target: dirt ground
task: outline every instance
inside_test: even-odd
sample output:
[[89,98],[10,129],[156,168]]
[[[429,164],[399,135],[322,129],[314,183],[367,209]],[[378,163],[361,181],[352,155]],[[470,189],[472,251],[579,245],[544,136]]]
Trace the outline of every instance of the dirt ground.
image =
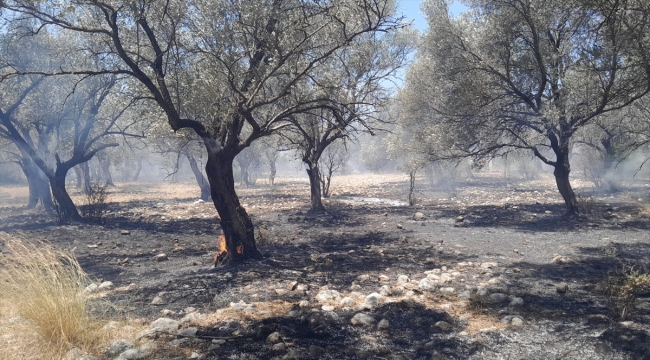
[[[603,279],[627,267],[650,270],[650,184],[640,180],[626,184],[625,192],[593,196],[588,182],[572,181],[589,213],[577,219],[563,217],[563,204],[550,176],[534,180],[509,180],[496,173],[482,173],[454,185],[430,187],[423,178],[418,180],[417,206],[406,206],[408,178],[400,174],[335,176],[326,214],[309,213],[309,187],[305,179],[279,178],[273,190],[264,185],[238,189],[242,203],[254,219],[258,244],[266,260],[230,268],[211,267],[220,229],[213,204],[197,201],[198,189],[192,184],[146,183],[120,183],[110,190],[108,209],[101,222],[60,226],[39,210],[26,211],[26,188],[0,186],[0,232],[20,232],[73,251],[86,271],[98,282],[113,281],[115,288],[100,294],[112,304],[108,315],[127,333],[136,334],[162,315],[181,321],[184,327],[199,328],[194,336],[158,338],[158,350],[150,358],[163,359],[196,357],[212,359],[358,359],[650,359],[650,292],[639,293],[635,310],[623,320],[611,310],[616,303],[604,295]],[[350,323],[358,312],[372,317],[380,326]],[[278,331],[281,340],[267,342],[267,336]],[[158,254],[167,254],[165,262],[156,260]],[[78,204],[83,200],[81,194],[72,194]]]

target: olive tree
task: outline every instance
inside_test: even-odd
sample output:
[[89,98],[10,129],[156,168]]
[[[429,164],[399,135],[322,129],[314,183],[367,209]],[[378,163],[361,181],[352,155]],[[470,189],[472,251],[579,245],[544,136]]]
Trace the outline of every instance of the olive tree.
[[32,32],[53,26],[62,34],[80,37],[87,40],[77,49],[80,54],[103,60],[103,69],[64,68],[59,72],[93,75],[99,73],[115,73],[128,75],[139,83],[141,91],[161,108],[172,130],[191,129],[202,140],[207,152],[206,172],[211,188],[212,200],[219,214],[228,254],[219,259],[227,263],[261,257],[254,240],[254,229],[250,217],[240,203],[235,191],[232,166],[235,156],[257,139],[279,131],[288,118],[333,101],[305,90],[311,76],[331,57],[363,34],[390,31],[400,24],[393,16],[394,2],[389,0],[300,1],[296,0],[235,1],[229,0],[173,0],[162,2],[141,0],[132,2],[83,0],[71,1],[44,1],[6,0],[4,7],[37,23]]
[[557,187],[564,200],[567,214],[579,213],[576,197],[569,180],[570,170],[569,155],[574,136],[582,129],[592,124],[599,116],[628,107],[650,91],[650,3],[642,0],[473,0],[465,2],[471,11],[457,18],[451,18],[445,0],[428,0],[423,7],[431,27],[422,39],[419,53],[407,76],[406,88],[401,96],[406,112],[404,119],[412,124],[421,121],[419,137],[422,143],[439,144],[423,152],[432,160],[468,156],[489,156],[504,150],[519,149],[531,152],[545,163],[553,167]]

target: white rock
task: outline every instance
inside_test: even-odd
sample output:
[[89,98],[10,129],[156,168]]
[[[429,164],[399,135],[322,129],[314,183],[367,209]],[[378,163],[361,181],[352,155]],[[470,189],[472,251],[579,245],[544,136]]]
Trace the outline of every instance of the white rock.
[[468,300],[471,298],[471,294],[469,290],[464,290],[466,291],[461,292],[458,296],[459,299]]
[[367,314],[363,313],[357,313],[352,317],[351,321],[352,325],[366,326],[368,327],[373,326],[376,324],[376,320],[371,316]]
[[388,296],[392,295],[392,292],[389,286],[387,285],[385,285],[380,288],[380,292],[379,293],[383,296]]
[[151,304],[154,305],[162,305],[166,304],[166,301],[160,296],[155,296],[152,300]]
[[519,317],[514,317],[511,321],[511,325],[516,326],[522,326],[524,323],[523,319]]
[[370,306],[373,307],[378,305],[382,299],[382,295],[381,295],[377,293],[370,293],[365,299],[365,304]]
[[197,332],[198,332],[198,328],[194,327],[188,327],[190,328],[183,329],[177,332],[179,333],[176,333],[180,336],[187,337],[192,337],[196,336]]
[[155,261],[160,262],[168,260],[168,256],[165,254],[163,253],[155,255],[152,259]]
[[341,296],[339,292],[335,290],[322,290],[316,295],[316,299],[321,302],[326,302],[335,301],[341,298]]
[[116,340],[111,344],[106,352],[106,355],[110,357],[114,357],[119,355],[127,350],[135,348],[135,346],[132,342],[125,339],[118,339],[120,340]]
[[110,281],[104,281],[106,282],[102,282],[97,288],[98,291],[103,291],[110,290],[114,288],[114,284]]
[[197,312],[191,312],[193,313],[186,314],[180,321],[184,323],[191,322],[199,322],[204,321],[206,320],[206,316]]
[[382,330],[388,329],[390,326],[389,320],[385,319],[382,319],[377,325],[377,329]]
[[399,283],[408,283],[410,280],[408,276],[406,275],[399,275],[397,281]]
[[499,265],[495,262],[485,262],[481,264],[480,267],[484,269],[493,269],[497,267]]
[[451,294],[455,292],[455,289],[452,287],[443,287],[439,289],[440,292],[446,294]]
[[500,293],[492,293],[494,294],[490,294],[488,298],[489,301],[495,303],[502,302],[508,299],[508,297],[506,294]]
[[423,290],[430,291],[434,291],[436,287],[436,283],[432,280],[428,278],[423,278],[418,284],[419,288]]
[[432,280],[437,281],[440,279],[440,276],[439,276],[435,274],[431,273],[427,275],[427,278]]
[[246,303],[242,300],[238,302],[237,303],[233,302],[230,303],[230,307],[234,310],[237,311],[241,311],[248,307],[249,304]]
[[439,278],[438,283],[442,284],[446,283],[450,283],[452,280],[451,276],[448,275],[450,274],[442,273]]
[[513,297],[509,305],[511,307],[520,307],[524,305],[524,301],[522,298],[518,297]]
[[322,308],[323,311],[332,311],[336,308],[334,306],[328,305],[323,305]]
[[363,283],[364,282],[370,280],[370,276],[366,274],[362,274],[362,275],[357,276],[356,280]]
[[301,300],[298,305],[300,306],[298,307],[304,308],[310,306],[309,301],[305,300]]
[[280,341],[281,339],[281,334],[278,332],[274,332],[267,336],[266,341],[270,343],[276,343]]
[[141,349],[129,349],[120,354],[117,360],[138,360],[145,359],[148,357],[148,353],[145,351]]
[[86,293],[91,293],[98,290],[98,285],[96,284],[90,284],[85,288],[83,292]]
[[340,301],[340,305],[344,307],[351,307],[355,305],[356,305],[356,301],[353,299],[349,297],[345,297]]
[[174,332],[178,330],[181,326],[180,322],[172,319],[166,318],[159,318],[150,324],[150,329],[153,330],[163,332]]

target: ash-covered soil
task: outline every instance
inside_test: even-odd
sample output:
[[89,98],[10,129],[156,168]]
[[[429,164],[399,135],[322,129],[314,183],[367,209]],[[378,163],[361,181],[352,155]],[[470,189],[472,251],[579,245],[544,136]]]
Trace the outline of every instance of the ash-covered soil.
[[[112,303],[108,316],[140,345],[153,340],[157,348],[149,347],[150,358],[271,359],[650,359],[650,292],[640,292],[635,308],[624,320],[613,311],[617,302],[604,295],[603,280],[616,272],[631,267],[647,271],[650,266],[649,210],[650,186],[640,181],[628,184],[623,192],[592,197],[587,183],[573,181],[589,213],[577,218],[563,217],[563,205],[551,178],[532,181],[507,180],[488,172],[451,187],[431,187],[422,179],[416,194],[419,204],[411,208],[405,203],[408,179],[400,175],[349,175],[333,179],[333,196],[325,201],[327,214],[309,213],[308,182],[295,179],[280,179],[273,190],[264,185],[239,189],[242,203],[253,217],[264,261],[227,268],[213,268],[211,263],[220,230],[213,204],[198,202],[192,184],[120,184],[111,191],[107,213],[100,222],[60,226],[39,211],[27,211],[21,206],[25,193],[1,187],[0,231],[19,231],[31,238],[44,238],[55,245],[74,251],[85,270],[98,282],[111,281],[115,287],[97,294]],[[181,321],[184,336],[152,334],[145,330],[159,316]]]

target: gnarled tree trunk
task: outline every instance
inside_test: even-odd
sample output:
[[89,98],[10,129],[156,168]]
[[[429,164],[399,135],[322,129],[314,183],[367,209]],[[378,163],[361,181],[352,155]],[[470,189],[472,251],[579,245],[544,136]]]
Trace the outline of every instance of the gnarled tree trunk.
[[110,170],[110,164],[111,166],[110,158],[106,157],[98,157],[99,165],[100,163],[102,177],[105,181],[106,186],[115,186],[113,182],[112,177]]
[[189,163],[201,191],[201,199],[205,201],[210,200],[210,187],[209,182],[205,178],[202,173],[199,167],[195,158],[190,154],[186,154]]
[[568,139],[560,139],[559,142],[555,139],[551,139],[552,147],[556,155],[556,162],[554,166],[554,175],[558,189],[565,202],[566,207],[566,211],[565,215],[579,215],[579,209],[577,199],[569,180],[570,168],[569,153],[569,143]]
[[303,159],[307,166],[306,170],[309,178],[310,184],[310,191],[311,211],[321,211],[325,210],[325,209],[322,203],[321,184],[321,180],[318,165],[318,161],[311,161],[307,159]]
[[212,200],[220,216],[220,222],[226,241],[227,254],[219,258],[220,262],[227,264],[237,263],[249,259],[261,259],[262,257],[256,246],[252,221],[244,208],[240,204],[235,188],[233,169],[234,154],[221,150],[209,152],[206,164],[206,172],[210,185]]
[[46,211],[52,211],[54,208],[48,180],[46,176],[31,159],[28,155],[21,160],[21,167],[27,179],[29,188],[29,199],[27,207],[31,209],[35,208],[40,201],[42,203]]
[[65,179],[69,168],[58,166],[53,176],[49,178],[52,194],[56,200],[58,206],[59,220],[63,222],[76,221],[81,221],[82,219],[77,210],[77,209],[72,200],[67,192]]
[[76,178],[76,186],[77,190],[81,189],[82,188],[83,180],[83,172],[80,167],[80,165],[73,167],[73,171],[75,172]]

